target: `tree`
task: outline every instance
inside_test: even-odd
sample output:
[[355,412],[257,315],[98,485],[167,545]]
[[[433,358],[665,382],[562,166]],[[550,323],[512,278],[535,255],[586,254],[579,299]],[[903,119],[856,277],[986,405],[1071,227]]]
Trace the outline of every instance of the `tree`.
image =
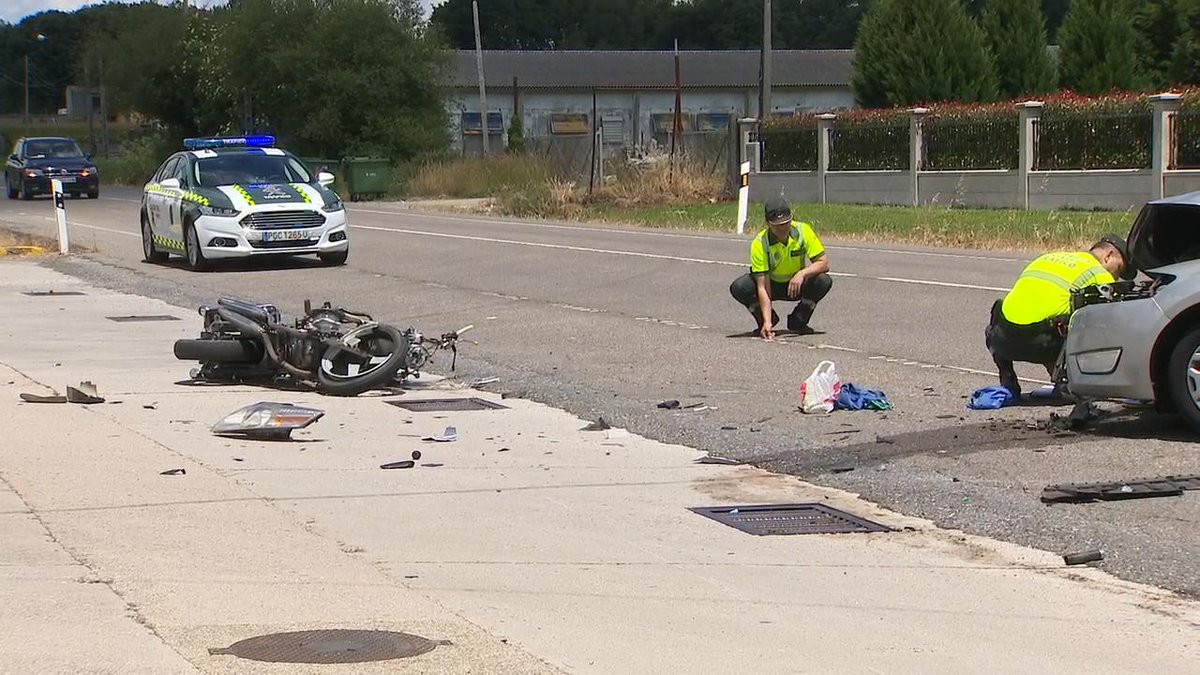
[[855,67],[852,84],[859,103],[868,107],[896,106],[948,100],[969,101],[992,100],[996,94],[996,77],[980,30],[967,15],[960,0],[877,0],[863,19],[855,45]]
[[1002,98],[1014,98],[1018,96],[1043,94],[1056,90],[1056,72],[1047,50],[1045,22],[1040,0],[990,0],[982,8],[981,24],[995,68],[999,92]]
[[1172,59],[1168,71],[1170,82],[1178,84],[1200,84],[1200,0],[1179,0],[1178,10],[1180,33],[1172,52]]
[[1125,0],[1073,0],[1059,31],[1061,81],[1064,86],[1083,94],[1101,94],[1115,89],[1134,90],[1143,83],[1138,66],[1137,46],[1138,40],[1129,3]]
[[1172,63],[1175,47],[1182,33],[1183,28],[1180,14],[1180,0],[1141,0],[1134,15],[1134,24],[1138,34],[1137,50],[1140,57],[1140,68],[1149,83],[1157,87],[1164,87],[1172,82]]

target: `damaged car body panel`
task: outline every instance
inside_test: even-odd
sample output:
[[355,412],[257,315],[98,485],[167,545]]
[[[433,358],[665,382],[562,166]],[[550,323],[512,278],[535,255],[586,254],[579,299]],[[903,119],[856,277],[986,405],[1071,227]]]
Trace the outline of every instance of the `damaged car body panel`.
[[1200,429],[1200,192],[1153,201],[1145,205],[1135,221],[1128,240],[1132,265],[1147,279],[1094,286],[1077,293],[1065,347],[1066,376],[1073,394],[1094,399],[1122,398],[1155,401],[1160,410],[1177,410]]

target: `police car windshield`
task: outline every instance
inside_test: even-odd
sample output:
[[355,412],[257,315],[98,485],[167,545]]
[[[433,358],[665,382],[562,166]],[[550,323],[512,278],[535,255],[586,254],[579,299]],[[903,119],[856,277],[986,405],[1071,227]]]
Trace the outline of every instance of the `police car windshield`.
[[43,140],[26,140],[24,153],[26,159],[67,158],[80,158],[84,156],[80,148],[75,142],[68,139],[47,139]]
[[195,178],[198,186],[205,187],[239,184],[261,184],[306,183],[311,182],[311,176],[302,164],[289,156],[237,152],[235,153],[221,153],[214,157],[200,158],[195,165]]

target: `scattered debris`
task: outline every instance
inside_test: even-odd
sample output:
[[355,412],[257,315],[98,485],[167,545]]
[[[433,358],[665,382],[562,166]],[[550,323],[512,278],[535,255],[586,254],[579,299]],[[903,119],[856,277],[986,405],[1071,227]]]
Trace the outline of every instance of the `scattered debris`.
[[1085,400],[1077,402],[1069,415],[1062,417],[1052,412],[1045,428],[1049,431],[1057,432],[1062,431],[1078,431],[1092,425],[1099,419],[1100,415],[1094,403]]
[[142,406],[145,409],[152,410],[156,410],[156,404],[146,404]]
[[1184,490],[1200,490],[1200,474],[1190,474],[1120,482],[1098,483],[1083,483],[1052,485],[1045,487],[1041,495],[1041,501],[1045,503],[1086,503],[1090,502],[1173,496],[1181,496]]
[[881,444],[893,445],[897,442],[895,440],[877,435],[874,443]]
[[657,406],[658,408],[672,410],[680,408],[680,402],[677,400],[667,400],[660,402]]
[[469,384],[469,387],[473,388],[497,382],[501,379],[498,377],[486,377],[474,381]]
[[851,465],[841,465],[830,468],[830,472],[835,474],[842,473],[851,472],[855,470],[855,467]]
[[22,401],[33,403],[67,403],[67,397],[60,395],[41,395],[26,393],[21,393],[20,397]]
[[380,469],[407,469],[415,467],[415,462],[411,460],[405,460],[403,461],[399,461],[387,463],[380,465]]
[[743,462],[733,459],[712,455],[708,455],[698,459],[694,463],[701,464],[730,465],[741,465]]
[[1104,556],[1101,550],[1090,550],[1086,551],[1063,555],[1063,560],[1066,565],[1079,565],[1103,560]]
[[602,416],[595,421],[581,429],[583,431],[603,431],[613,428],[605,420]]
[[681,408],[683,410],[688,410],[696,412],[713,409],[717,409],[717,406],[711,406],[704,403],[696,403],[694,404],[690,404]]
[[503,447],[499,449],[498,452],[509,452],[511,448]]
[[456,427],[452,426],[447,426],[441,436],[427,436],[422,438],[423,441],[437,442],[442,443],[454,442],[458,440],[458,433]]
[[80,404],[95,404],[104,403],[105,399],[99,396],[96,386],[91,381],[83,381],[76,387],[68,386],[66,389],[66,397],[68,402]]
[[414,450],[411,454],[411,458],[414,460],[418,460],[422,458],[422,454],[420,450]]
[[232,457],[233,461],[239,462],[243,462],[244,460],[244,458],[238,457]]
[[178,468],[160,472],[160,475],[182,475],[186,474],[186,470],[183,468]]
[[894,406],[882,391],[862,388],[850,382],[846,382],[841,385],[834,407],[837,410],[874,410],[883,411],[892,410]]
[[1011,390],[1001,386],[990,386],[979,389],[972,393],[967,407],[974,410],[992,410],[1015,404],[1018,400]]
[[847,435],[852,434],[861,433],[861,430],[857,429],[842,429],[829,432],[823,435]]
[[444,466],[444,464],[440,463],[426,463],[421,466],[426,467],[435,468]]
[[730,431],[737,430],[737,427],[732,425],[725,425],[721,427],[722,432],[723,431]]
[[291,403],[259,402],[234,411],[212,427],[211,432],[216,435],[229,436],[238,436],[266,440],[289,440],[292,431],[305,428],[318,420],[325,415],[325,411],[297,406]]

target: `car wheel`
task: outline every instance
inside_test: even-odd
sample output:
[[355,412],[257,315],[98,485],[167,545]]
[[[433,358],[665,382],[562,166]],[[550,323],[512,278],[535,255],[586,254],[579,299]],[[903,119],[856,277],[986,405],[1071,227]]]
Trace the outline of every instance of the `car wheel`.
[[143,212],[141,220],[141,233],[144,257],[145,261],[153,263],[161,263],[166,261],[169,256],[168,252],[158,251],[153,239],[152,230],[146,215]]
[[98,187],[88,191],[87,195],[89,199],[97,199],[100,193]]
[[348,247],[346,250],[330,253],[318,254],[318,258],[327,265],[332,266],[340,266],[345,264],[348,258]]
[[1171,355],[1168,367],[1168,383],[1171,399],[1177,411],[1195,431],[1200,432],[1200,327],[1183,336],[1176,345]]
[[27,201],[32,199],[33,195],[32,191],[29,186],[25,181],[22,181],[20,185],[20,195],[21,199]]
[[10,199],[16,199],[19,194],[19,190],[10,182],[6,175],[6,181],[5,179],[7,196]]
[[208,266],[208,262],[204,257],[195,227],[189,223],[185,225],[185,255],[188,266],[194,270],[205,270]]

